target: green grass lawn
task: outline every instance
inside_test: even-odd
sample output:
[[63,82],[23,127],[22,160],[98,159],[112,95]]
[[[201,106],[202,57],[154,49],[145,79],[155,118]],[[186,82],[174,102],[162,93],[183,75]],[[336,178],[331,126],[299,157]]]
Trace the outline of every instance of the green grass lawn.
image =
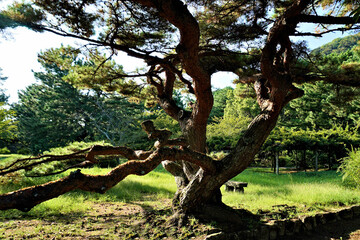
[[[223,199],[226,204],[239,208],[245,208],[256,214],[259,210],[273,211],[276,205],[285,205],[297,207],[295,215],[312,214],[323,211],[337,208],[347,205],[360,204],[360,191],[349,187],[343,184],[340,174],[335,171],[284,173],[276,175],[267,169],[257,168],[251,168],[246,170],[241,174],[233,179],[237,181],[248,182],[248,186],[245,190],[245,194],[226,192],[222,186]],[[104,194],[100,194],[77,191],[71,192],[52,200],[43,203],[35,207],[29,213],[22,213],[16,210],[4,211],[0,212],[0,218],[21,215],[41,216],[45,214],[69,214],[85,212],[91,210],[92,203],[97,202],[121,202],[125,203],[140,202],[146,202],[150,204],[159,204],[161,199],[171,199],[176,190],[176,186],[173,177],[159,166],[156,170],[145,176],[129,176],[113,188]],[[12,191],[21,187],[38,184],[60,177],[34,178],[24,178],[20,181],[16,180],[16,175],[13,180],[4,180],[4,177],[0,177],[0,193]],[[82,173],[93,174],[106,174],[111,169],[101,168],[82,169]],[[10,160],[5,156],[0,155],[0,163]],[[68,172],[62,175],[68,175]]]
[[246,170],[241,174],[234,178],[233,180],[249,183],[247,188],[245,188],[245,194],[234,193],[222,191],[224,194],[223,198],[224,202],[232,206],[244,208],[254,212],[261,210],[273,210],[275,205],[282,205],[295,206],[297,210],[297,215],[308,214],[335,209],[347,205],[360,204],[360,189],[351,188],[342,182],[342,177],[338,172],[334,171],[306,172],[284,173],[276,175],[268,170],[270,169],[252,168]]

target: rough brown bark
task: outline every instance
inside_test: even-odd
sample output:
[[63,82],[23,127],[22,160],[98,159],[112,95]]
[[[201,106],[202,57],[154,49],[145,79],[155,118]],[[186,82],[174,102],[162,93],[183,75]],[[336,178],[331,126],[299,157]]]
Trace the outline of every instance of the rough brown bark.
[[[211,111],[213,103],[213,99],[210,80],[210,74],[204,70],[199,60],[199,52],[200,30],[197,22],[186,6],[180,0],[160,1],[140,0],[135,1],[145,6],[156,8],[161,16],[179,29],[180,35],[180,40],[176,50],[182,66],[188,75],[192,77],[192,82],[184,80],[181,74],[172,68],[165,65],[161,66],[166,69],[166,72],[164,84],[149,80],[157,88],[159,99],[159,103],[166,113],[179,122],[181,129],[190,149],[203,153],[205,153],[206,145],[206,130],[207,120]],[[189,91],[195,95],[196,100],[192,107],[191,113],[179,108],[172,99],[172,93],[176,75],[188,86]],[[180,174],[178,170],[176,175],[179,182],[185,183],[191,181],[199,170],[199,167],[186,161],[179,161],[178,164],[182,166],[184,174]],[[185,176],[187,179],[180,179]]]
[[[288,39],[290,34],[295,30],[296,24],[289,24],[296,16],[302,12],[310,1],[296,1],[285,13],[283,17],[277,20],[270,32],[265,46],[263,50],[261,61],[262,74],[262,78],[255,82],[255,86],[258,102],[263,112],[252,121],[243,137],[240,139],[235,148],[229,155],[220,161],[220,167],[216,173],[211,176],[200,170],[181,193],[179,202],[180,208],[184,211],[194,212],[194,209],[204,208],[207,204],[211,204],[214,196],[217,189],[228,180],[237,175],[247,168],[253,160],[255,155],[259,150],[261,146],[276,124],[280,112],[287,102],[294,98],[301,96],[301,91],[297,90],[292,84],[288,63],[291,59],[292,51],[290,42]],[[278,43],[282,46],[280,50],[284,54],[276,54]]]

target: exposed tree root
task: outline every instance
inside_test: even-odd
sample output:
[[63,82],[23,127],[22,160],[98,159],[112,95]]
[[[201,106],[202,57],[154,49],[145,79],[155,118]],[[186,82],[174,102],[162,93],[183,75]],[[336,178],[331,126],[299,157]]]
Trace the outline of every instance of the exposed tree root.
[[227,232],[231,232],[243,230],[249,228],[249,225],[259,222],[259,216],[255,215],[248,211],[242,209],[238,210],[232,208],[224,204],[220,205],[213,205],[207,204],[202,207],[193,215],[201,221],[206,222],[215,222],[218,227],[222,229],[222,231]]
[[198,208],[188,213],[184,213],[181,209],[173,209],[174,213],[170,219],[167,222],[168,225],[180,227],[187,226],[189,218],[194,218],[198,219],[201,223],[215,223],[217,228],[224,232],[235,232],[248,229],[260,223],[260,216],[243,209],[234,209],[222,203],[220,204],[207,204],[199,206]]

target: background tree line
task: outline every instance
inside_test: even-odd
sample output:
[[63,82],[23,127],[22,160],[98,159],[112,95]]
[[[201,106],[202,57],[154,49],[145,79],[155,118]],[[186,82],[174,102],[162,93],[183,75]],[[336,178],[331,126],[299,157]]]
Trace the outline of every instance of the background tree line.
[[[57,49],[52,49],[40,54],[38,60],[43,65],[43,71],[34,73],[38,82],[19,92],[19,102],[6,107],[7,98],[3,90],[0,95],[2,104],[0,116],[2,127],[0,147],[3,153],[12,152],[38,154],[56,147],[62,147],[77,141],[82,142],[104,141],[114,145],[126,145],[135,148],[149,148],[150,144],[140,127],[140,122],[151,118],[157,127],[170,129],[177,137],[181,135],[179,125],[161,110],[158,106],[135,97],[129,97],[117,92],[109,92],[102,87],[93,85],[89,88],[74,87],[71,83],[71,78],[77,77],[68,69],[45,60],[50,55],[55,55],[70,64],[74,64],[85,71],[96,66],[95,62],[100,60],[105,56],[97,55],[90,60],[85,60],[74,49],[63,47]],[[349,148],[359,146],[360,100],[358,88],[347,86],[338,87],[336,84],[321,82],[307,83],[298,86],[305,92],[304,96],[291,102],[282,112],[279,123],[266,142],[257,158],[257,164],[273,164],[276,154],[280,153],[280,162],[282,166],[288,165],[304,168],[323,166],[331,167],[337,164],[336,160],[345,156]],[[237,83],[235,89],[228,87],[214,90],[214,105],[208,122],[207,143],[209,152],[227,151],[235,145],[248,124],[260,111],[255,99],[255,92],[249,84]],[[359,34],[337,39],[311,52],[312,60],[321,62],[325,72],[335,65],[339,75],[349,74],[360,62]],[[190,108],[192,99],[178,88],[175,92],[175,102],[185,108]],[[304,60],[301,64],[312,64]]]
[[[338,160],[347,155],[350,148],[360,146],[359,126],[360,122],[359,108],[360,98],[358,87],[340,86],[334,83],[328,83],[323,81],[305,83],[298,86],[304,91],[304,96],[289,103],[283,110],[280,116],[278,124],[265,143],[257,157],[257,163],[272,164],[276,154],[280,154],[280,161],[282,166],[295,166],[300,169],[315,168],[319,165],[330,168],[339,165]],[[248,124],[260,111],[255,99],[255,93],[252,87],[239,83],[234,89],[230,88],[219,89],[214,92],[215,101],[208,130],[208,144],[210,151],[230,150],[235,145]],[[320,62],[321,72],[332,71],[340,78],[349,74],[356,74],[360,61],[360,49],[358,44],[360,33],[346,37],[336,39],[331,42],[312,51],[310,60],[300,59],[299,68],[303,65],[310,65],[313,61]]]

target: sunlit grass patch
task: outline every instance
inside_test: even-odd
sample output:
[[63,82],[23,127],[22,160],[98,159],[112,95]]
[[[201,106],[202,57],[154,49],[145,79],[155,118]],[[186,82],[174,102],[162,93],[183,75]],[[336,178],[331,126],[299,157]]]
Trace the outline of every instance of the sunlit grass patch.
[[[154,201],[157,199],[171,198],[176,190],[176,185],[173,177],[165,171],[160,168],[155,171],[151,172],[145,176],[140,176],[130,175],[118,184],[103,194],[87,192],[76,190],[42,203],[36,206],[28,213],[23,213],[17,210],[0,211],[0,218],[22,216],[38,216],[56,214],[71,214],[76,213],[80,214],[85,211],[91,210],[91,202],[127,202],[147,200],[150,198]],[[60,175],[41,178],[31,178],[25,177],[20,179],[19,182],[10,182],[0,185],[0,193],[4,193],[16,190],[24,187],[36,185],[70,175],[70,170]],[[95,168],[83,169],[80,171],[85,174],[98,175],[103,175],[111,171],[111,168],[103,168],[93,167]]]
[[355,190],[347,188],[341,185],[337,185],[329,183],[307,183],[303,184],[294,184],[290,186],[293,190],[293,194],[288,195],[287,198],[290,201],[297,202],[301,202],[307,205],[322,206],[335,206],[349,205],[353,204],[360,203],[360,191]]
[[47,201],[39,205],[34,207],[32,211],[33,213],[38,215],[41,214],[49,215],[64,214],[81,214],[91,209],[91,203],[88,201],[81,195],[74,193],[70,194],[63,195],[58,197]]
[[[249,168],[232,180],[249,183],[245,190],[245,194],[226,192],[222,189],[224,202],[231,206],[247,209],[255,213],[261,210],[272,210],[275,205],[286,205],[296,207],[298,215],[316,213],[314,212],[329,210],[346,205],[360,204],[360,190],[353,189],[348,187],[342,182],[340,174],[335,171],[284,173],[277,175],[273,173],[268,169],[258,168]],[[103,202],[119,202],[123,203],[144,202],[151,204],[150,202],[160,202],[159,200],[171,199],[176,191],[176,185],[173,176],[160,167],[145,176],[139,176],[131,175],[109,190],[104,194],[86,192],[78,190],[70,192],[59,197],[45,202],[33,208],[28,214],[35,216],[42,216],[48,214],[81,214],[85,211],[91,210],[91,204]],[[10,182],[0,185],[0,192],[4,193],[18,189],[22,187],[40,184],[52,180],[67,176],[74,170],[69,170],[61,175],[42,178],[30,178],[24,177],[18,182]],[[104,168],[95,167],[80,170],[83,174],[100,175],[107,174],[112,168]],[[16,210],[0,212],[0,217],[4,217],[12,215],[21,215],[24,214]]]
[[360,191],[346,187],[341,181],[341,177],[336,171],[310,172],[303,172],[277,175],[256,169],[247,169],[245,172],[234,178],[235,181],[248,182],[248,187],[245,188],[245,194],[236,193],[223,191],[223,198],[224,202],[232,206],[245,208],[255,213],[261,209],[271,211],[275,205],[287,205],[296,207],[299,215],[304,214],[311,214],[317,211],[322,211],[329,210],[346,205],[360,204]]
[[20,218],[24,217],[39,218],[57,215],[82,215],[87,211],[91,210],[92,202],[86,201],[84,197],[80,195],[76,195],[72,193],[73,194],[66,194],[42,203],[36,206],[28,212],[22,212],[18,210],[10,210],[0,211],[0,219]]
[[[150,196],[155,199],[164,198],[171,198],[176,191],[176,185],[173,176],[168,173],[160,168],[156,170],[151,172],[145,176],[129,175],[122,181],[112,188],[108,190],[105,194],[83,193],[89,200],[102,201],[119,201],[124,202],[137,201],[141,200],[145,197]],[[93,168],[81,170],[84,174],[99,175],[108,173],[112,169],[108,168]]]
[[0,154],[0,167],[4,166],[12,161],[23,158],[27,157],[28,156],[17,154]]

